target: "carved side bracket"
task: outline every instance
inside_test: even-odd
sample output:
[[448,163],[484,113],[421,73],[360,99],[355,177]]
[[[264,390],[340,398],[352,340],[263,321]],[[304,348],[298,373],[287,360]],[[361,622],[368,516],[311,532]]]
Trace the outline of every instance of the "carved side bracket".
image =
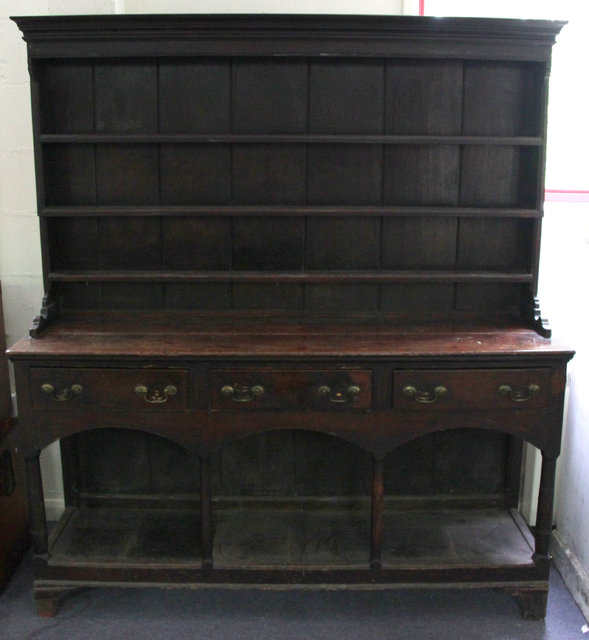
[[530,315],[533,327],[539,335],[545,338],[551,338],[552,332],[547,319],[541,316],[540,304],[538,298],[533,298],[529,308],[529,315]]
[[60,313],[58,301],[49,293],[43,297],[40,315],[36,316],[29,331],[29,335],[34,338],[40,337],[50,324],[59,317]]

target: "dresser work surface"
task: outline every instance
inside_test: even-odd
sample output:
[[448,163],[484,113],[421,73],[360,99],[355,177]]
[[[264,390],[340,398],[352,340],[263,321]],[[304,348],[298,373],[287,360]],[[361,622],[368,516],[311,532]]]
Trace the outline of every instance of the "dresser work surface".
[[[569,347],[552,338],[536,299],[542,208],[546,106],[551,47],[562,23],[536,21],[330,16],[68,16],[51,18],[15,18],[28,44],[33,104],[33,127],[46,295],[29,337],[10,347],[18,396],[20,448],[26,458],[35,558],[35,593],[40,615],[53,615],[63,595],[86,586],[141,586],[390,589],[402,586],[503,587],[515,595],[525,617],[543,617],[546,608],[556,459],[559,455]],[[38,454],[55,440],[61,445],[66,511],[48,536]],[[519,513],[522,449],[526,441],[542,452],[542,470],[534,534]]]

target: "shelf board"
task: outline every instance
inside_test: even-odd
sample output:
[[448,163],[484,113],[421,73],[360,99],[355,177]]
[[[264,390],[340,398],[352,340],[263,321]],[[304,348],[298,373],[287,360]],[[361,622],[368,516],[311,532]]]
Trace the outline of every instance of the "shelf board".
[[532,562],[533,540],[518,513],[500,509],[446,510],[393,512],[385,513],[383,527],[383,538],[382,561],[383,568],[391,568],[409,565],[416,559],[422,564],[474,566],[488,565],[507,566]]
[[475,136],[453,135],[395,135],[373,134],[251,134],[219,133],[193,134],[188,133],[178,134],[144,133],[140,134],[120,133],[80,133],[40,134],[39,141],[45,144],[118,144],[156,144],[161,143],[184,144],[354,144],[421,145],[441,144],[446,145],[489,145],[542,147],[544,142],[541,136]]
[[[366,566],[369,562],[370,535],[368,513],[327,511],[323,512],[290,511],[277,513],[270,510],[247,511],[238,510],[219,513],[213,548],[214,566],[220,568],[263,568],[271,566],[349,568]],[[399,568],[417,564],[419,566],[511,566],[531,563],[532,548],[509,512],[498,509],[480,510],[390,511],[384,515],[382,562],[383,568]]]
[[424,206],[338,206],[287,205],[163,205],[107,205],[85,206],[48,206],[41,210],[42,217],[98,217],[123,216],[127,217],[166,216],[305,216],[329,217],[333,216],[390,217],[461,217],[484,218],[542,218],[542,211],[532,208],[511,208]]
[[60,564],[107,563],[124,564],[143,562],[168,563],[187,561],[194,565],[199,564],[202,554],[200,542],[200,518],[198,510],[178,509],[70,509],[63,514],[50,543],[50,555],[53,562]]
[[[291,570],[352,569],[369,571],[370,521],[369,511],[325,509],[242,509],[215,510],[214,518],[213,565],[218,570]],[[490,568],[528,566],[532,565],[530,537],[519,517],[505,509],[482,509],[412,510],[389,510],[385,513],[382,562],[384,571],[412,567],[444,569],[455,569],[486,566]],[[150,567],[183,566],[197,568],[201,560],[201,553],[198,511],[181,509],[95,509],[67,510],[58,526],[50,550],[49,566],[144,566],[147,562]]]
[[328,284],[357,283],[378,284],[420,282],[486,283],[533,283],[533,274],[525,272],[457,271],[380,271],[373,270],[361,271],[294,271],[290,272],[262,271],[161,271],[157,270],[133,271],[96,270],[94,271],[62,271],[50,272],[48,276],[50,282],[109,282],[141,283],[160,282],[187,283],[235,282],[248,283],[289,283]]

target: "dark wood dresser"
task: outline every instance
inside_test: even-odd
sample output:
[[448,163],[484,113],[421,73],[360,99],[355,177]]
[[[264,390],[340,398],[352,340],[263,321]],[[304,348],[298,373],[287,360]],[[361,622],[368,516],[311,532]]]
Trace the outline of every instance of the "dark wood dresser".
[[[35,592],[40,614],[53,615],[60,597],[72,589],[90,585],[235,586],[396,588],[405,586],[502,587],[516,595],[526,617],[545,615],[555,466],[559,452],[567,362],[574,352],[551,339],[536,300],[543,194],[546,107],[551,48],[562,22],[333,16],[129,16],[15,18],[29,47],[38,200],[47,295],[29,337],[8,350],[15,365],[20,422],[19,439],[27,460],[35,555]],[[38,458],[40,450],[58,439],[61,443],[66,511],[48,539]],[[535,536],[518,512],[523,441],[542,451],[542,471]]]
[[2,591],[30,546],[29,526],[24,471],[24,462],[15,449],[13,441],[14,427],[8,367],[5,351],[6,347],[2,298],[2,291],[0,285],[0,592]]

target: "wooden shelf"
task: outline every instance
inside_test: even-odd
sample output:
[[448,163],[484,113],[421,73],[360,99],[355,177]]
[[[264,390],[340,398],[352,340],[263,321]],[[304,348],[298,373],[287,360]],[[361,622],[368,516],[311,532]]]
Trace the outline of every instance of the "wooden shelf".
[[478,283],[483,282],[506,283],[529,283],[533,281],[533,274],[524,272],[512,273],[508,272],[424,271],[308,271],[304,272],[222,271],[159,271],[155,270],[133,271],[66,271],[49,273],[49,281],[54,282],[191,282],[232,282],[283,283],[375,283],[433,282]]
[[484,218],[542,218],[542,213],[539,209],[526,208],[453,207],[431,206],[342,206],[256,205],[162,205],[144,205],[49,206],[43,209],[40,215],[44,217],[124,217],[175,216],[305,216],[329,217],[333,216],[388,217],[461,217]]
[[[213,566],[218,569],[275,569],[287,566],[294,568],[351,568],[368,570],[370,542],[369,515],[361,510],[338,510],[326,508],[276,510],[271,505],[264,509],[217,509],[213,529]],[[91,566],[95,564],[115,566],[142,565],[199,567],[202,559],[199,511],[183,509],[68,509],[59,524],[50,549],[49,566]],[[474,566],[503,567],[532,565],[531,535],[517,514],[503,509],[450,509],[446,510],[393,510],[385,512],[382,559],[383,569],[414,565],[452,568]]]
[[453,135],[391,135],[375,134],[353,135],[321,134],[239,134],[231,133],[189,134],[171,134],[151,133],[137,134],[115,133],[67,133],[53,134],[48,133],[39,135],[39,142],[47,144],[102,144],[125,143],[142,144],[165,143],[186,144],[190,143],[207,144],[373,144],[404,145],[488,145],[511,146],[543,146],[544,142],[540,136],[475,136]]
[[201,554],[200,543],[200,518],[198,511],[185,509],[170,510],[156,509],[76,509],[68,508],[60,519],[50,544],[51,561],[62,565],[108,561],[114,564],[141,562],[187,562],[200,565]]

